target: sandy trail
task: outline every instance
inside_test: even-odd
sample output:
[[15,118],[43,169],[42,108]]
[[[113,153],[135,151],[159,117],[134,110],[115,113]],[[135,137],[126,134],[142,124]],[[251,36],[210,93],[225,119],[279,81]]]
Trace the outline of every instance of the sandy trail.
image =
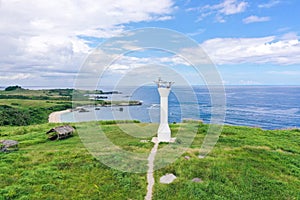
[[152,198],[153,187],[155,182],[154,177],[154,162],[158,147],[159,143],[158,141],[153,142],[155,143],[154,147],[152,149],[148,158],[148,168],[149,166],[147,173],[147,183],[148,181],[147,190],[147,194],[145,198],[145,200],[151,200]]

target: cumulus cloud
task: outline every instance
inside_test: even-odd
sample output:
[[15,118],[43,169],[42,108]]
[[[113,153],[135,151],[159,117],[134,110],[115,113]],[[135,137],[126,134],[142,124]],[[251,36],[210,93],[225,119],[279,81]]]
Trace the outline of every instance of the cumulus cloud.
[[221,22],[221,23],[225,22],[224,16],[229,15],[231,15],[241,13],[245,11],[248,5],[248,2],[244,1],[232,0],[224,0],[224,1],[218,4],[208,5],[196,8],[190,8],[186,10],[189,11],[193,11],[195,10],[200,12],[200,15],[199,20],[201,20],[211,15],[216,15],[216,21]]
[[219,12],[222,13],[226,15],[230,15],[240,13],[245,11],[248,4],[247,2],[243,1],[239,2],[236,0],[225,0],[223,3],[219,4],[216,5],[211,8],[215,9],[219,9]]
[[4,73],[6,74],[1,74],[0,76],[0,80],[19,80],[32,78],[35,77],[31,74],[21,73]]
[[250,16],[246,18],[243,19],[243,23],[247,24],[252,23],[259,22],[263,22],[270,21],[270,17],[260,17],[253,15],[251,16]]
[[273,36],[257,38],[217,38],[205,41],[201,45],[208,54],[213,61],[218,64],[230,64],[253,63],[270,63],[282,65],[300,64],[300,43],[298,39],[293,38],[281,39],[277,37]]
[[280,3],[282,2],[278,0],[272,0],[268,2],[263,4],[259,4],[258,7],[261,8],[270,8],[279,4]]
[[122,0],[113,2],[109,0],[96,1],[92,0],[62,0],[44,1],[42,2],[37,0],[15,1],[6,0],[1,2],[0,13],[0,56],[1,74],[6,71],[29,72],[33,74],[40,75],[45,72],[62,70],[67,71],[73,71],[79,67],[86,55],[91,49],[88,38],[92,37],[97,38],[108,38],[120,33],[125,30],[125,25],[131,23],[146,21],[155,21],[172,19],[170,15],[173,10],[173,4],[172,0],[154,0],[150,1],[130,0]]
[[124,74],[129,71],[131,70],[135,70],[139,68],[142,68],[146,66],[166,66],[172,68],[178,66],[190,66],[190,64],[185,60],[181,57],[176,55],[169,55],[171,56],[151,57],[145,57],[127,56],[123,56],[121,57],[113,63],[107,68],[107,72],[112,73],[120,74]]

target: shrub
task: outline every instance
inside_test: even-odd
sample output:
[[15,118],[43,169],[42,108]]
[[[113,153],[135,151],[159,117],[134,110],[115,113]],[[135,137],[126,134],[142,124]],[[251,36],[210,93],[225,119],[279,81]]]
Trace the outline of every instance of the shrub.
[[20,90],[24,90],[21,86],[15,85],[17,86],[10,86],[6,88],[5,87],[5,91],[9,91]]

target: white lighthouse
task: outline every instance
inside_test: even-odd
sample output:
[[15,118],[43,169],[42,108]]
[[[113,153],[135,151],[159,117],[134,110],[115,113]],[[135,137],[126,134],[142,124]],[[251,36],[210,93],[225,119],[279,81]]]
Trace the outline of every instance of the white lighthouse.
[[158,130],[158,138],[157,136],[158,142],[171,142],[171,131],[168,122],[168,97],[171,89],[171,85],[175,82],[170,82],[162,81],[160,77],[157,82],[156,80],[155,82],[158,86],[158,90],[160,97],[160,124]]

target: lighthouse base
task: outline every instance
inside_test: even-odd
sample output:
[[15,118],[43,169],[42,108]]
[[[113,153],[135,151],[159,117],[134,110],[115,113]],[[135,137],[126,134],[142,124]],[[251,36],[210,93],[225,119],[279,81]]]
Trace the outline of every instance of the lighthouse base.
[[[157,143],[163,142],[164,141],[159,141],[157,137],[153,137],[151,141],[152,142],[156,144]],[[171,138],[171,140],[167,142],[170,143],[175,143],[176,142],[176,138]]]
[[168,124],[160,124],[160,125],[158,129],[158,137],[157,137],[159,142],[171,142],[171,131]]

